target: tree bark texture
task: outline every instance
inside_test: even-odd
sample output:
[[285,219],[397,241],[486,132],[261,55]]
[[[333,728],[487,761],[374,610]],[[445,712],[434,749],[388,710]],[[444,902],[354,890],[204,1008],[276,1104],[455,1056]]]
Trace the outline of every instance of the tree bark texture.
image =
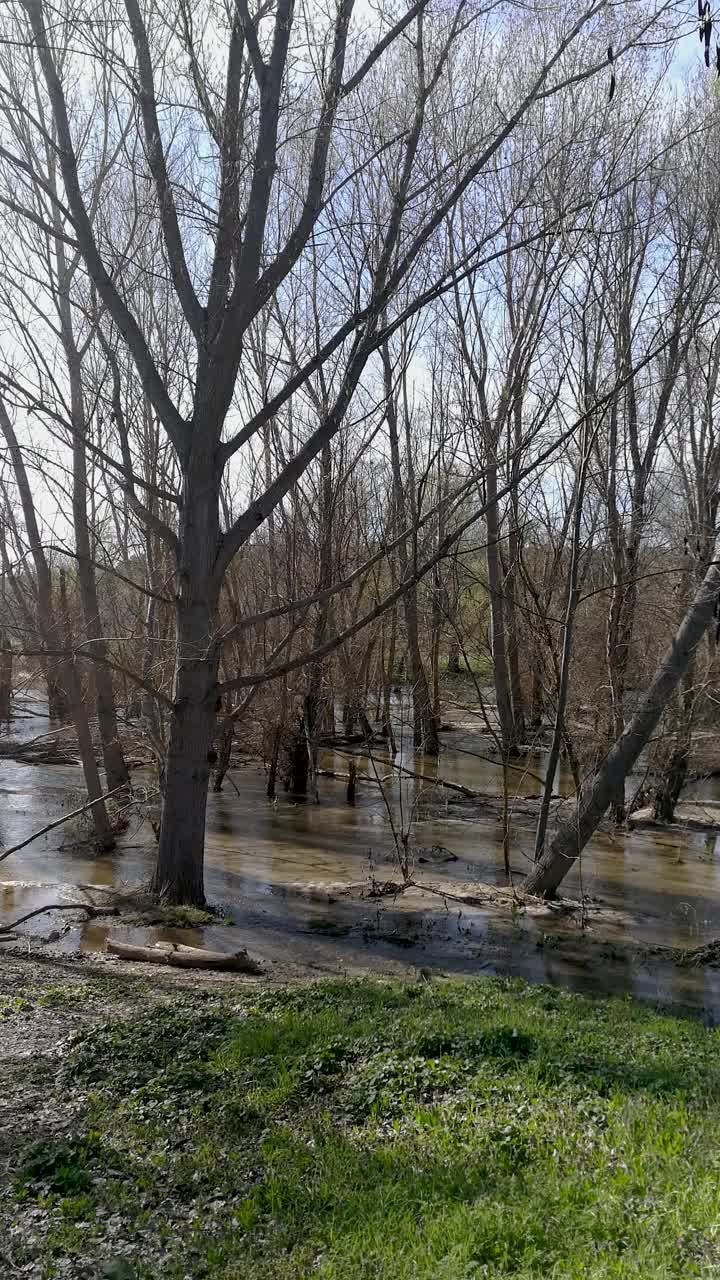
[[218,653],[214,629],[219,592],[214,563],[219,536],[219,520],[213,456],[209,449],[201,449],[189,460],[181,519],[181,557],[178,574],[179,584],[176,608],[175,698],[170,723],[159,848],[152,890],[163,900],[175,904],[204,905],[204,849],[206,810],[210,771],[208,755],[213,741],[216,720]]

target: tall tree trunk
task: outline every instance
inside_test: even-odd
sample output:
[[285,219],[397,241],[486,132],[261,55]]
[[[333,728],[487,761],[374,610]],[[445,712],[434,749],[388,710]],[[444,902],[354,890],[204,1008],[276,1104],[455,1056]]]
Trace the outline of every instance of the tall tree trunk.
[[[318,592],[326,591],[332,583],[333,555],[333,516],[332,455],[330,445],[326,443],[321,454],[319,527],[319,558],[316,588]],[[324,708],[324,702],[322,694],[325,663],[321,660],[311,664],[308,672],[303,712],[303,722],[309,761],[309,774],[316,799],[320,799],[315,782],[316,778],[318,750],[317,739]],[[320,648],[326,638],[331,619],[331,599],[320,602],[317,608],[312,637],[312,649]]]
[[[60,323],[60,336],[66,359],[70,392],[72,447],[72,507],[78,579],[85,634],[95,661],[92,679],[94,686],[98,726],[108,787],[112,790],[129,785],[130,779],[119,738],[112,674],[106,665],[107,651],[100,615],[87,512],[87,435],[88,427],[83,386],[82,360],[76,340],[70,294],[71,282],[77,263],[68,264],[64,243],[59,237],[55,243],[58,280],[57,306]],[[56,226],[59,217],[55,211]]]
[[213,790],[218,793],[222,791],[224,780],[230,764],[236,719],[228,699],[228,707],[223,717],[218,735],[217,758],[213,783]]
[[568,580],[563,640],[554,728],[544,783],[537,829],[534,854],[536,862],[540,859],[544,850],[547,825],[561,747],[565,732],[565,719],[572,652],[573,629],[579,593],[578,576],[585,481],[588,459],[586,434],[576,490],[570,565]]
[[417,592],[414,586],[404,597],[406,628],[410,666],[410,675],[413,709],[413,744],[416,749],[425,751],[430,754],[438,754],[438,743],[433,714],[430,690],[420,647]]
[[365,704],[369,667],[375,640],[372,636],[366,645],[357,673],[353,666],[352,659],[344,646],[339,652],[339,660],[342,667],[345,681],[345,696],[344,711],[345,731],[348,737],[352,735],[357,721],[363,735],[367,741],[371,741],[373,734],[372,727],[368,718]]
[[439,730],[440,720],[440,652],[442,625],[443,616],[441,606],[441,599],[442,585],[438,565],[434,571],[434,585],[431,624],[430,664],[432,676],[432,702],[431,706],[432,720],[436,737]]
[[531,689],[530,722],[533,728],[538,728],[542,726],[545,707],[545,696],[540,655],[536,652],[533,655],[533,661],[531,677]]
[[274,800],[276,796],[276,792],[278,765],[282,733],[282,724],[280,721],[274,728],[272,748],[268,770],[268,776],[266,788],[267,799]]
[[[636,592],[635,577],[637,569],[636,558],[631,545],[621,550],[616,548],[613,555],[613,585],[609,619],[607,648],[609,685],[611,696],[611,737],[616,741],[624,729],[627,674],[634,626]],[[618,790],[612,802],[613,820],[617,826],[625,821],[625,801],[624,787]]]
[[[156,601],[152,596],[148,598],[145,620],[145,632],[142,655],[142,676],[144,681],[149,682],[151,677],[154,658]],[[141,716],[147,730],[158,742],[161,738],[161,731],[158,718],[156,698],[144,687],[140,692]],[[148,578],[151,591],[153,578],[150,571]]]
[[307,796],[310,761],[308,753],[303,712],[293,715],[287,753],[287,771],[285,785],[288,792],[291,796],[300,798]]
[[214,736],[217,698],[218,653],[214,630],[219,591],[214,564],[219,535],[218,489],[211,441],[199,439],[187,465],[181,518],[176,627],[175,692],[165,769],[165,786],[157,864],[152,884],[153,892],[169,903],[199,905],[204,903],[204,852],[206,809],[210,772],[208,756]]
[[448,651],[447,670],[449,675],[459,675],[461,672],[461,651],[459,642],[456,640],[451,640]]
[[[692,658],[683,676],[677,699],[676,722],[673,748],[665,762],[661,776],[657,783],[653,805],[654,817],[661,822],[672,822],[677,804],[687,775],[695,708],[695,683],[697,667],[697,652]],[[686,570],[683,576],[681,597],[686,609],[690,590],[689,574]]]
[[4,402],[0,396],[0,427],[9,449],[11,462],[20,498],[31,557],[33,562],[37,600],[37,625],[41,643],[46,652],[45,666],[48,697],[48,710],[50,718],[65,719],[68,714],[68,702],[61,675],[63,643],[54,608],[50,569],[44,552],[31,490],[22,452]]
[[50,720],[66,721],[69,716],[68,701],[65,688],[59,673],[57,658],[47,659],[45,664],[46,684],[48,707],[48,716]]
[[281,744],[285,728],[288,696],[287,684],[284,678],[281,683],[280,703],[277,722],[274,728],[271,752],[268,771],[268,778],[266,790],[267,799],[275,800],[278,767]]
[[[410,671],[409,675],[413,708],[413,744],[416,749],[438,755],[439,747],[436,719],[433,712],[430,690],[419,640],[418,586],[414,583],[402,596]],[[403,479],[399,437],[397,408],[389,348],[386,342],[382,348],[386,418],[388,425],[392,474],[395,518],[400,529],[407,528],[409,516],[415,519],[414,496],[408,500]],[[411,553],[407,538],[401,537],[397,545],[401,580],[410,576]],[[412,496],[414,489],[411,460],[408,455],[407,463],[411,473],[408,479],[408,491]]]
[[497,466],[491,458],[486,471],[487,507],[486,517],[487,537],[487,563],[491,624],[491,642],[497,715],[503,752],[506,758],[517,754],[517,741],[512,708],[506,646],[505,604],[502,568],[500,560],[497,490]]
[[[507,650],[513,721],[513,730],[516,744],[526,741],[526,716],[520,664],[520,633],[516,597],[520,551],[519,544],[517,504],[515,500],[513,515],[508,533],[508,554],[509,564],[504,583],[507,623]],[[517,500],[517,492],[513,495]]]
[[[0,720],[9,721],[11,717],[12,703],[12,690],[13,656],[10,640],[5,630],[4,625],[0,624]],[[3,624],[7,615],[6,576],[5,566],[7,558],[4,527],[0,527],[0,556],[2,563],[2,568],[0,572],[0,604],[3,614]]]
[[317,782],[317,753],[314,729],[309,726],[306,710],[303,717],[307,754],[307,767],[308,793],[316,804],[319,804],[319,794]]
[[9,720],[11,716],[12,682],[13,656],[8,636],[4,629],[0,627],[0,720],[5,721]]
[[165,786],[157,863],[152,886],[158,897],[167,902],[202,906],[204,902],[204,850],[206,810],[210,768],[208,756],[214,736],[217,665],[213,659],[193,656],[206,650],[209,644],[212,612],[208,602],[196,601],[194,605],[179,609],[178,623],[175,695],[165,767]]
[[[88,800],[96,800],[104,793],[95,756],[90,727],[76,666],[72,654],[73,641],[67,599],[65,572],[60,570],[60,598],[64,629],[65,653],[61,669],[63,688],[71,713],[76,733]],[[108,851],[114,847],[115,842],[105,803],[102,801],[93,805],[91,811],[96,843],[101,851]]]
[[94,565],[92,564],[86,505],[87,491],[87,458],[84,438],[78,425],[73,434],[73,513],[79,589],[86,637],[92,643],[90,648],[96,660],[92,674],[95,691],[98,725],[107,783],[110,790],[129,785],[130,779],[119,738],[114,690],[111,672],[104,662],[107,654],[100,614]]
[[711,621],[720,586],[720,563],[711,563],[703,581],[684,618],[671,646],[631,721],[609,751],[602,765],[584,784],[570,811],[561,816],[550,845],[525,881],[526,892],[549,897],[553,895],[598,826],[605,812],[657,727],[664,710],[693,659],[696,651]]
[[395,636],[397,617],[396,611],[392,610],[390,646],[386,665],[385,652],[385,617],[382,621],[382,626],[380,650],[380,671],[382,683],[382,694],[383,716],[381,734],[387,740],[392,757],[396,755],[397,751],[392,724],[391,699],[391,671],[394,664],[395,642]]
[[660,822],[669,823],[673,821],[678,800],[687,775],[688,752],[686,747],[679,745],[671,754],[663,775],[656,788],[653,806],[653,816]]
[[[618,506],[617,483],[618,451],[618,403],[613,401],[609,424],[607,468],[607,505],[608,535],[612,561],[612,586],[607,621],[606,644],[606,657],[610,705],[609,712],[608,739],[610,743],[619,740],[624,728],[624,655],[621,648],[621,627],[626,576],[624,536]],[[612,810],[616,826],[625,821],[624,782],[622,788],[616,792],[612,799]]]

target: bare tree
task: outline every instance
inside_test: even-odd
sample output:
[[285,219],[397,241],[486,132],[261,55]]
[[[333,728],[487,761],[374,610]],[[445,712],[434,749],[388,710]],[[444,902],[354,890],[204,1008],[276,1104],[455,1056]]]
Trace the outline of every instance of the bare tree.
[[[44,181],[8,137],[3,144],[4,206],[65,246],[84,271],[97,360],[105,358],[114,437],[103,444],[106,466],[118,465],[132,513],[167,547],[175,568],[174,674],[155,891],[172,900],[202,902],[205,811],[217,713],[243,677],[219,680],[220,659],[230,629],[219,624],[221,593],[230,566],[341,430],[364,383],[380,376],[376,352],[417,312],[495,244],[505,220],[489,201],[487,222],[449,267],[441,250],[447,217],[474,182],[491,174],[491,165],[532,107],[586,81],[605,64],[604,0],[551,21],[545,42],[531,41],[522,70],[508,70],[488,12],[460,1],[450,16],[418,0],[399,17],[381,10],[364,41],[350,0],[339,0],[327,18],[280,0],[251,12],[246,0],[214,9],[203,36],[194,31],[189,8],[127,0],[98,21],[77,7],[50,13],[44,0],[16,0],[4,12],[2,36],[18,64],[12,108],[38,146],[48,138],[58,168],[57,186]],[[270,424],[289,418],[319,369],[327,370],[328,393],[320,420],[305,422],[295,448],[283,454],[266,482],[244,503],[253,446]],[[138,475],[128,408],[142,396],[168,439],[179,484],[176,491]],[[288,355],[282,321],[289,297],[309,269],[323,275],[322,322],[300,367]],[[272,384],[259,395],[245,366],[252,333],[271,323]],[[167,323],[182,335],[175,346],[155,347],[147,297],[166,299]],[[223,479],[235,472],[239,505],[223,519]],[[157,277],[150,291],[140,244],[150,238]],[[638,42],[658,19],[654,12],[632,28]],[[107,127],[111,146],[84,145]],[[371,237],[353,233],[359,219],[370,219]],[[349,638],[351,626],[327,641],[336,647]],[[128,201],[128,218],[118,216],[118,194]],[[293,661],[317,660],[323,645]],[[149,497],[170,507],[162,515]],[[280,323],[268,314],[275,299]]]

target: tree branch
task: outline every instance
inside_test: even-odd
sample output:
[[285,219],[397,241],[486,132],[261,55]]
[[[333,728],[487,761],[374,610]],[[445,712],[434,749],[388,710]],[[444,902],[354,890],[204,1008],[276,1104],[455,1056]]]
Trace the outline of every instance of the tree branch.
[[88,272],[119,331],[123,336],[132,354],[144,387],[179,455],[184,458],[189,442],[189,427],[171,400],[138,324],[108,273],[98,249],[80,186],[77,161],[73,143],[65,97],[46,32],[42,0],[22,0],[29,19],[41,67],[50,99],[58,135],[58,156],[72,221]]
[[175,290],[184,314],[197,341],[201,341],[204,330],[205,316],[194,289],[186,262],[172,187],[170,181],[158,118],[152,65],[147,33],[137,0],[124,0],[136,55],[140,88],[139,96],[143,125],[147,159],[156,186],[163,236]]

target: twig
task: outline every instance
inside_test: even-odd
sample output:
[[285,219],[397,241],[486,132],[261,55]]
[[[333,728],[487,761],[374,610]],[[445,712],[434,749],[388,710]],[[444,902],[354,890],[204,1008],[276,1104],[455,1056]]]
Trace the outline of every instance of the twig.
[[38,838],[107,799],[121,791],[126,789],[123,784],[111,791],[93,799],[82,806],[38,830],[21,842],[4,851],[0,856],[0,862],[28,845]]
[[487,896],[483,897],[472,894],[459,894],[418,881],[413,878],[409,880],[406,887],[411,887],[454,901],[470,906],[484,907],[489,902],[497,901],[498,893],[488,890]]
[[[351,774],[328,769],[317,769],[315,774],[319,777],[327,777],[335,780],[348,781]],[[373,785],[383,785],[383,783],[391,779],[392,775],[388,774],[379,779],[371,778],[368,774],[356,774],[356,781],[369,783]]]
[[240,797],[241,795],[240,791],[231,775],[230,768],[226,772],[226,776],[231,783],[235,791],[237,796]]
[[60,734],[76,732],[73,725],[66,725],[54,729],[44,734],[36,736],[23,743],[17,743],[24,749],[32,748],[39,744],[47,741],[50,739],[56,739]]
[[[484,800],[480,793],[464,786],[439,777],[434,778],[424,774],[416,772],[404,766],[389,761],[385,763],[388,768],[434,787],[439,786],[458,792],[468,798]],[[354,756],[360,754],[335,748],[338,755]],[[375,781],[367,777],[367,781]]]
[[73,904],[48,904],[29,912],[5,926],[0,924],[0,940],[4,939],[5,935],[29,920],[43,913],[51,911],[68,911],[77,910],[84,911],[91,918],[103,915],[115,915],[119,914],[117,907],[96,907],[90,904],[75,903]]

